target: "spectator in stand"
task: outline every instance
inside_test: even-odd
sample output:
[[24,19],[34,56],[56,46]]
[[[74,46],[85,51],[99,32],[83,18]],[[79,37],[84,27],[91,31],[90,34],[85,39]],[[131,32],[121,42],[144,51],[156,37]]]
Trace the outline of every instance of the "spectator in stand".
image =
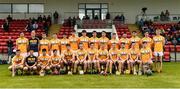
[[75,24],[76,26],[76,20],[75,15],[72,20],[73,27]]
[[32,24],[33,24],[38,21],[33,17],[32,20]]
[[68,26],[71,27],[72,25],[72,18],[70,16],[68,19]]
[[180,45],[180,34],[176,34],[178,35],[177,38],[178,45]]
[[170,14],[168,10],[166,10],[165,13],[165,17],[166,21],[169,21],[169,16]]
[[90,18],[87,14],[86,16],[86,20],[90,20]]
[[119,21],[120,17],[118,14],[114,19],[115,21]]
[[53,15],[55,25],[56,24],[58,23],[59,15],[57,11],[55,11]]
[[111,13],[107,12],[106,17],[107,21],[108,20],[110,19],[110,14]]
[[47,35],[48,35],[49,27],[49,26],[46,21],[43,21],[43,28],[46,34]]
[[33,30],[37,30],[38,29],[38,25],[36,21],[35,21],[33,25],[31,26],[33,26]]
[[8,64],[11,63],[11,57],[13,50],[13,42],[10,36],[8,40],[6,43],[7,43],[8,53]]
[[25,28],[26,31],[31,32],[33,30],[33,26],[31,22],[29,21],[28,20],[27,26]]
[[45,15],[43,17],[43,21],[47,21],[47,19]]
[[38,22],[42,22],[43,19],[41,15],[39,15],[37,19]]
[[7,19],[4,24],[3,23],[2,27],[6,33],[7,32],[9,31],[9,23]]
[[7,22],[11,22],[13,20],[11,16],[9,14],[7,18],[5,18],[9,21]]
[[125,18],[124,14],[121,14],[120,18],[119,18],[121,23],[125,23]]
[[51,19],[52,19],[50,15],[48,15],[47,20],[47,22],[49,22],[51,26],[52,22]]
[[160,19],[161,21],[165,21],[165,15],[163,11],[162,11],[160,15]]
[[99,19],[98,15],[95,15],[94,19],[97,20]]

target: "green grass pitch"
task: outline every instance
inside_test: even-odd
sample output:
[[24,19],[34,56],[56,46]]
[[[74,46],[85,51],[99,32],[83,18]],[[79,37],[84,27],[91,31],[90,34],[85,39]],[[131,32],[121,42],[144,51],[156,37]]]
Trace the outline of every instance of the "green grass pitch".
[[0,88],[176,88],[180,87],[180,63],[176,63],[172,62],[170,63],[164,63],[163,73],[158,74],[158,73],[152,74],[154,75],[149,77],[145,76],[123,75],[118,76],[116,75],[105,76],[97,75],[51,75],[46,76],[42,77],[38,76],[19,76],[11,77],[11,75],[9,71],[7,69],[8,65],[0,65]]

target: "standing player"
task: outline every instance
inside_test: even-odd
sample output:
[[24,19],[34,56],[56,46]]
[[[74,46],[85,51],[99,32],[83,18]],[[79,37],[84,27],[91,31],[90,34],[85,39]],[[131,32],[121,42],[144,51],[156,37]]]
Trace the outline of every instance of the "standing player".
[[[109,53],[105,47],[107,46],[105,44],[101,44],[101,46],[97,54],[97,60],[99,60],[99,63],[101,64],[99,64],[101,68],[103,71],[101,71],[101,74],[105,74],[106,76],[109,65]],[[105,65],[105,69],[104,71],[104,67]]]
[[88,43],[89,45],[89,37],[86,36],[87,34],[86,30],[83,30],[82,32],[82,36],[80,37],[80,41],[83,45],[83,48],[87,50],[89,47]]
[[89,39],[90,43],[94,43],[93,44],[96,49],[99,49],[99,38],[97,36],[97,32],[95,31],[94,30],[92,34],[93,36]]
[[119,41],[116,37],[116,33],[112,33],[112,37],[110,41],[109,42],[109,48],[113,48],[111,47],[113,43],[114,45],[115,43],[116,48],[119,49]]
[[46,49],[42,49],[42,55],[38,57],[38,64],[37,65],[39,72],[40,76],[42,73],[43,75],[50,70],[49,64],[50,62],[50,56],[47,55],[47,53]]
[[[100,68],[98,64],[99,62],[100,61],[96,60],[96,56],[98,49],[97,51],[97,47],[96,49],[94,43],[90,43],[90,47],[87,52],[88,52],[88,68],[94,69],[93,68],[94,68],[96,71],[97,69],[100,73]],[[93,66],[93,65],[94,65],[95,66]],[[99,68],[99,69],[98,69],[98,68]]]
[[142,62],[143,71],[145,72],[144,69],[143,65],[147,65],[146,64],[150,65],[151,70],[152,68],[152,63],[153,65],[152,56],[152,52],[150,48],[148,47],[147,46],[147,42],[143,42],[142,49],[141,47],[140,54],[140,58]]
[[29,52],[29,56],[26,57],[24,61],[25,68],[24,66],[23,70],[26,72],[32,73],[30,72],[35,73],[37,70],[37,66],[36,68],[37,63],[37,59],[38,60],[36,56],[34,56],[34,50],[30,50]]
[[53,55],[51,57],[50,63],[50,67],[54,75],[55,74],[59,74],[60,66],[60,62],[61,58],[58,53],[58,50],[54,49],[53,51]]
[[106,32],[104,31],[102,31],[101,38],[99,38],[100,45],[102,45],[102,44],[106,47],[104,48],[108,50],[108,46],[109,38],[106,37]]
[[132,37],[128,40],[130,40],[130,44],[133,42],[135,42],[135,48],[139,49],[140,41],[141,39],[137,36],[137,32],[135,31],[132,32]]
[[39,49],[39,54],[41,57],[42,53],[42,49],[46,49],[46,53],[49,54],[50,47],[50,43],[48,39],[46,38],[46,34],[44,32],[42,35],[42,40],[40,40]]
[[116,71],[117,69],[120,73],[121,71],[121,64],[118,57],[118,53],[119,49],[118,51],[116,44],[117,45],[116,43],[112,43],[111,48],[109,51],[110,61],[111,59],[110,63],[110,67],[109,65],[110,70],[110,74],[112,74],[112,70],[113,66],[112,68],[113,64],[114,64]]
[[12,76],[16,76],[14,75],[16,74],[20,71],[22,75],[23,71],[24,59],[24,57],[20,55],[20,50],[16,50],[16,54],[12,59],[12,63],[11,67],[10,65],[8,69],[12,71]]
[[54,35],[53,33],[53,36],[51,40],[50,41],[50,46],[51,54],[52,56],[54,52],[52,51],[55,50],[57,51],[57,55],[60,55],[60,41],[55,33]]
[[127,39],[127,34],[125,32],[122,37],[119,41],[120,45],[121,43],[125,43],[125,48],[128,49],[129,49],[129,42],[130,44],[128,37]]
[[20,50],[21,54],[24,58],[27,56],[28,43],[28,39],[24,37],[24,33],[20,33],[20,37],[16,40],[16,45],[17,47],[16,48]]
[[79,39],[80,38],[76,36],[75,33],[76,32],[71,32],[71,36],[69,38],[69,43],[71,47],[71,48],[73,51],[77,51],[78,49]]
[[[79,65],[84,67],[81,69],[84,69],[85,74],[87,71],[87,51],[83,48],[83,44],[81,42],[79,45],[79,49],[76,54],[77,59],[76,59],[74,67],[74,72],[75,74],[78,66]],[[83,65],[84,65],[85,66],[83,66]]]
[[65,51],[67,49],[66,46],[68,43],[69,45],[69,39],[68,39],[66,34],[64,32],[63,37],[60,41],[60,44],[61,52]]
[[[122,70],[124,73],[124,69],[126,69],[125,71],[129,74],[130,73],[130,69],[129,56],[129,51],[126,47],[125,49],[125,43],[121,43],[121,47],[119,51],[119,58],[121,62],[121,72]],[[126,68],[126,67],[127,67],[128,68]]]
[[141,39],[141,45],[143,42],[147,42],[147,47],[152,48],[153,42],[153,41],[149,36],[149,34],[150,33],[146,32],[143,34],[146,36]]
[[73,71],[73,65],[75,61],[75,56],[73,50],[71,48],[70,44],[68,44],[66,45],[67,49],[68,50],[65,50],[62,54],[62,60],[63,60],[65,65],[67,66],[67,71],[72,73]]
[[[160,30],[156,30],[156,36],[153,37],[154,45],[154,49],[155,63],[155,69],[159,72],[163,71],[162,70],[162,63],[163,53],[163,49],[165,42],[165,38],[164,37],[160,35]],[[158,58],[159,56],[160,65],[156,62],[158,62]]]
[[139,49],[135,48],[135,42],[132,42],[131,45],[131,47],[129,51],[129,52],[130,66],[131,70],[135,76],[136,74],[137,76],[136,66],[138,66],[138,74],[141,75],[141,71],[142,65],[141,61],[139,59],[140,54]]
[[31,38],[29,40],[29,50],[33,50],[33,52],[34,50],[33,55],[37,57],[38,56],[38,52],[39,40],[36,36],[36,35],[35,31],[32,31],[31,34]]

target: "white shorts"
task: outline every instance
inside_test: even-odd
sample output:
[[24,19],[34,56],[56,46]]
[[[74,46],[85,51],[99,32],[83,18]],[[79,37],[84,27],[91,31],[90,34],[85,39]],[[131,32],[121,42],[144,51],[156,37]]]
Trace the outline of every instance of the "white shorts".
[[38,52],[34,52],[33,55],[37,57],[38,57]]
[[154,52],[154,56],[163,56],[165,54],[162,52]]
[[28,53],[21,53],[21,57],[22,55],[25,59],[28,55]]

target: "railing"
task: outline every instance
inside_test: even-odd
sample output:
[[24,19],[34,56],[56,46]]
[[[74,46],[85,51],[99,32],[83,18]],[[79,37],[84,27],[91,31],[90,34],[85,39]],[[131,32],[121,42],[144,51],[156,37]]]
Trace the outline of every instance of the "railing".
[[9,15],[14,19],[25,19],[34,18],[32,17],[36,18],[40,15],[44,16],[42,15],[48,16],[49,14],[52,18],[52,13],[50,12],[45,12],[43,13],[0,13],[0,19],[4,19]]
[[[146,20],[150,20],[154,22],[162,22],[164,21],[161,21],[161,19],[160,14],[146,14],[144,15],[140,14],[136,16],[136,20],[137,22],[141,20],[141,19]],[[170,14],[169,19],[166,21],[165,22],[176,22],[180,21],[180,14]]]

